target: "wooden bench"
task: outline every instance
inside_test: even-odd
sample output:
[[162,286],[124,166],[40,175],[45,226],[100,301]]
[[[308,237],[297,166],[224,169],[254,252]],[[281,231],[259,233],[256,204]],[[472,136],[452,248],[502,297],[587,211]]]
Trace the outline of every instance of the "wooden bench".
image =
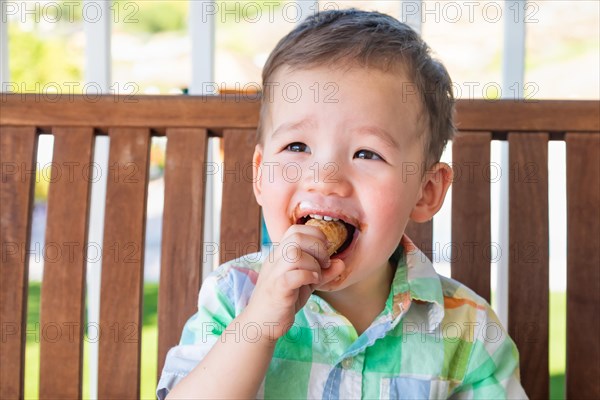
[[[121,341],[105,334],[99,341],[99,398],[139,398],[143,257],[150,141],[152,136],[168,137],[165,172],[165,190],[159,304],[159,375],[168,349],[178,343],[183,324],[194,312],[202,277],[204,199],[207,139],[213,135],[221,138],[227,170],[250,165],[259,108],[257,99],[149,96],[46,99],[37,95],[3,95],[1,104],[0,127],[2,174],[1,191],[1,290],[0,399],[23,397],[28,264],[25,252],[30,238],[37,139],[40,133],[54,134],[54,162],[64,167],[62,179],[51,179],[49,191],[46,242],[86,244],[90,204],[90,166],[96,134],[110,136],[109,172],[106,197],[101,293],[100,327],[104,330],[119,329]],[[462,135],[453,142],[453,163],[474,171],[453,183],[452,242],[461,249],[490,243],[490,179],[486,169],[490,162],[490,140],[509,141],[510,169],[509,231],[510,235],[509,290],[509,331],[520,349],[522,382],[530,398],[549,398],[548,348],[549,291],[548,252],[548,140],[566,141],[568,227],[566,392],[569,398],[600,398],[600,311],[600,222],[600,140],[599,103],[595,101],[461,101],[457,104],[457,123]],[[74,332],[52,341],[41,335],[40,398],[81,398],[86,265],[81,245],[71,245],[72,256],[45,261],[41,299],[41,328],[54,324]],[[252,194],[251,180],[226,173],[223,190],[221,233],[221,262],[260,246],[259,209]],[[453,258],[452,275],[490,300],[490,258],[483,252],[474,252],[474,256]],[[409,236],[430,255],[432,247],[432,224],[409,227]]]

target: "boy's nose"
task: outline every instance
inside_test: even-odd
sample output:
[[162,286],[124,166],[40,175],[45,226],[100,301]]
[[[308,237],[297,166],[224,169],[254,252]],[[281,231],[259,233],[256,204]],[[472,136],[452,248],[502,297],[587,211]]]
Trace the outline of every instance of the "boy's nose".
[[336,195],[341,197],[345,197],[350,195],[352,191],[352,186],[346,175],[338,162],[316,162],[309,167],[304,177],[303,182],[306,190],[317,192],[324,195]]

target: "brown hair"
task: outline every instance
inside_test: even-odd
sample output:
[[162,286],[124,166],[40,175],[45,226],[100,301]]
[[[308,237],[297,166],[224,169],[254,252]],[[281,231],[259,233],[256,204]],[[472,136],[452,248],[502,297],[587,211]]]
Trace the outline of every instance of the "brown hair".
[[[267,60],[262,72],[263,88],[270,84],[275,73],[281,66],[298,67],[314,67],[322,65],[340,65],[347,64],[365,67],[372,67],[385,71],[395,68],[404,68],[415,85],[425,111],[424,116],[430,133],[425,139],[425,150],[427,166],[439,160],[448,140],[452,138],[455,130],[453,122],[454,102],[451,78],[442,63],[432,58],[429,47],[413,29],[390,16],[376,12],[370,12],[353,9],[330,10],[317,13],[309,17],[279,41]],[[261,115],[257,134],[259,142],[262,135],[262,123],[269,101],[267,97],[268,91],[264,91],[261,106]]]

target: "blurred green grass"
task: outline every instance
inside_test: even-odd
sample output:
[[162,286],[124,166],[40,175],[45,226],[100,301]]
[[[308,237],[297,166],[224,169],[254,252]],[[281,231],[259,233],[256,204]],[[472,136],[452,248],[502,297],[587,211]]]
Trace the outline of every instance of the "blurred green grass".
[[[142,399],[155,399],[155,393],[157,370],[157,316],[158,284],[146,283],[144,287],[143,304],[141,358],[141,380],[140,395]],[[550,292],[550,351],[549,355],[550,379],[550,399],[565,399],[565,378],[564,377],[566,332],[566,294],[562,292]],[[25,399],[37,399],[39,391],[39,344],[34,334],[28,334],[26,346],[25,375]],[[39,282],[31,282],[29,291],[28,304],[28,330],[33,331],[39,320],[40,288]],[[89,391],[89,371],[87,367],[89,354],[89,343],[84,341],[84,367],[82,395],[84,399],[90,398]]]

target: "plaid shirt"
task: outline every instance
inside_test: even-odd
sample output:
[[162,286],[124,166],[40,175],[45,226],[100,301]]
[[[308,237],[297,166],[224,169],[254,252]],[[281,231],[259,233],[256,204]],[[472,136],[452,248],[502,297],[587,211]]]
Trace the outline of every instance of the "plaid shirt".
[[[437,275],[430,261],[405,236],[392,258],[397,267],[385,307],[367,330],[359,336],[347,319],[316,294],[311,295],[305,307],[296,314],[294,326],[276,344],[273,358],[258,393],[259,398],[296,398],[344,399],[367,398],[428,399],[447,398],[527,398],[519,382],[518,350],[488,304],[471,290],[454,280]],[[222,265],[204,281],[198,300],[198,312],[186,322],[179,345],[170,350],[157,388],[157,396],[162,399],[175,384],[190,372],[209,351],[225,329],[249,302],[262,263],[268,252],[250,254]],[[239,339],[256,340],[258,328],[250,325],[234,330]]]

